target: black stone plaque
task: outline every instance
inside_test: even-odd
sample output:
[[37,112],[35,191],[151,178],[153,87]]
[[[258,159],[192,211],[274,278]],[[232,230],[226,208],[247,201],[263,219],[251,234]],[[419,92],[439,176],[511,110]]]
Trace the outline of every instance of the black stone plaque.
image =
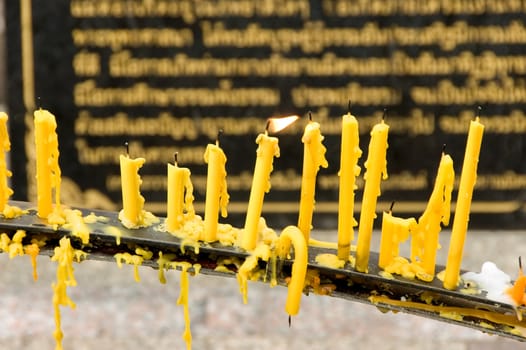
[[[423,212],[431,192],[443,145],[454,160],[456,175],[460,175],[469,123],[481,105],[481,120],[486,126],[472,206],[470,228],[519,228],[525,223],[524,203],[526,180],[525,167],[526,37],[523,1],[417,1],[269,0],[263,1],[70,0],[6,2],[11,153],[15,199],[35,200],[34,157],[31,116],[35,108],[46,108],[57,117],[65,204],[119,210],[121,199],[118,154],[125,152],[124,143],[129,141],[131,156],[147,158],[141,172],[146,208],[163,215],[166,201],[166,163],[173,161],[173,153],[179,152],[179,164],[191,168],[198,214],[203,214],[207,170],[202,158],[207,143],[215,142],[219,128],[224,130],[220,143],[226,154],[230,202],[228,222],[243,225],[256,155],[255,137],[264,130],[267,117],[297,114],[304,118],[279,135],[282,156],[275,160],[271,191],[266,195],[263,215],[273,228],[296,223],[300,191],[303,148],[301,137],[309,110],[325,136],[329,167],[318,172],[314,228],[336,228],[341,116],[347,112],[348,100],[360,124],[362,176],[372,126],[381,120],[385,107],[390,127],[388,157],[389,180],[384,181],[376,212],[386,211],[395,200],[394,213],[399,216],[418,216]],[[355,217],[358,218],[364,180],[360,175]]]

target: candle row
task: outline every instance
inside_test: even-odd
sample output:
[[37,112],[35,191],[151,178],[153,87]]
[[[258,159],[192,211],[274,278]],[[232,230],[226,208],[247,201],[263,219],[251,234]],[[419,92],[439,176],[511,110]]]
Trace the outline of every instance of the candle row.
[[[434,280],[436,254],[439,244],[439,234],[443,225],[447,227],[449,223],[451,208],[451,199],[455,176],[452,158],[443,152],[436,177],[434,188],[425,211],[416,222],[415,218],[404,219],[393,216],[391,210],[383,213],[380,251],[379,256],[379,267],[388,272],[395,273],[411,278],[416,277],[425,281],[430,281]],[[447,261],[443,277],[443,284],[446,289],[455,289],[458,284],[464,244],[468,225],[471,202],[476,179],[477,169],[484,128],[477,116],[470,124],[460,180]],[[398,256],[399,244],[406,240],[411,234],[411,262]]]
[[[383,214],[379,266],[386,271],[392,269],[398,254],[398,245],[412,235],[411,259],[415,272],[432,279],[434,274],[438,235],[442,226],[449,223],[451,196],[454,179],[453,161],[450,156],[444,153],[440,162],[434,188],[425,211],[418,220],[396,218],[390,211]],[[37,203],[38,215],[53,224],[62,224],[64,219],[60,203],[60,173],[56,118],[46,110],[40,109],[34,112],[36,156]],[[389,126],[383,119],[372,128],[364,175],[365,182],[358,231],[355,269],[361,272],[368,272],[371,238],[376,212],[377,199],[381,192],[381,181],[387,179],[387,156]],[[358,120],[348,112],[342,119],[337,257],[347,262],[351,254],[351,244],[357,222],[354,218],[354,192],[356,188],[356,178],[361,173],[358,161],[362,154],[359,145]],[[445,275],[444,286],[449,289],[456,288],[467,228],[472,194],[476,179],[477,166],[484,127],[477,117],[470,125],[464,161],[462,171]],[[297,120],[297,116],[291,117],[269,119],[265,132],[258,135],[255,168],[247,210],[245,225],[238,242],[241,247],[248,251],[254,250],[257,244],[264,196],[271,188],[270,176],[273,169],[273,158],[281,156],[277,137],[269,136],[269,132],[275,133]],[[303,169],[300,204],[297,226],[308,246],[314,209],[316,177],[320,167],[328,167],[319,123],[309,118],[302,137],[304,148]],[[227,190],[226,171],[227,158],[217,140],[215,144],[208,144],[203,160],[208,164],[204,227],[200,240],[210,242],[217,241],[218,215],[226,217],[229,197]],[[124,226],[131,228],[147,226],[159,220],[144,210],[144,198],[140,193],[141,180],[138,171],[145,162],[144,158],[133,159],[126,153],[120,156],[123,208],[119,215]],[[166,229],[170,232],[180,230],[186,221],[194,218],[193,199],[193,189],[188,168],[178,167],[177,158],[173,164],[168,164],[168,184]],[[4,210],[12,191],[7,185],[7,179],[11,174],[6,168],[5,153],[11,149],[6,126],[7,116],[4,112],[0,117],[0,145],[4,148],[0,155],[0,210]]]
[[[36,110],[34,116],[37,174],[36,173],[38,203],[37,207],[38,215],[43,218],[49,218],[52,224],[59,224],[63,223],[63,219],[53,210],[53,192],[58,207],[60,207],[60,188],[61,174],[58,162],[59,153],[58,148],[58,140],[56,132],[57,125],[54,116],[49,112],[42,110]],[[7,204],[14,191],[8,186],[8,180],[13,174],[7,169],[6,158],[6,152],[10,151],[10,143],[9,134],[7,129],[8,115],[0,111],[0,211],[5,218],[13,218],[23,214],[25,212],[18,207]]]

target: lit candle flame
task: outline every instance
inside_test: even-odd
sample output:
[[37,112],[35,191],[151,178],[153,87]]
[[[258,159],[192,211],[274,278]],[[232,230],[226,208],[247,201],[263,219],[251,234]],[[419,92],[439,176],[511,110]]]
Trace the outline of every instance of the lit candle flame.
[[276,133],[284,129],[292,124],[300,118],[300,117],[296,115],[292,115],[290,116],[278,118],[270,118],[267,120],[267,124],[266,128],[267,132],[272,133]]

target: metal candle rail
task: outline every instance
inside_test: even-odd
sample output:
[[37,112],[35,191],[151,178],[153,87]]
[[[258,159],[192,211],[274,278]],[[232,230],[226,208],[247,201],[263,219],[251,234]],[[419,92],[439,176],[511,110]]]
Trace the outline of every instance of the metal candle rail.
[[[471,295],[463,293],[459,290],[446,290],[436,278],[431,283],[397,277],[390,278],[382,277],[381,271],[378,267],[378,254],[372,251],[367,273],[358,272],[348,264],[340,269],[324,267],[315,261],[315,257],[319,254],[327,253],[336,254],[336,249],[309,247],[308,277],[304,293],[316,293],[374,305],[383,310],[399,311],[471,328],[521,341],[526,341],[526,335],[520,332],[526,327],[526,320],[519,321],[517,315],[526,314],[526,308],[522,307],[516,310],[510,305],[489,300],[482,295]],[[145,259],[142,265],[158,269],[157,258],[159,252],[175,255],[175,261],[185,261],[203,266],[200,273],[224,277],[233,277],[238,268],[233,264],[226,267],[231,271],[215,270],[223,258],[236,258],[243,260],[251,254],[237,247],[225,246],[218,243],[200,243],[198,252],[191,246],[182,247],[182,240],[167,233],[157,230],[155,225],[149,227],[130,230],[123,227],[116,212],[89,210],[81,210],[84,216],[92,213],[106,219],[86,225],[90,228],[89,244],[83,245],[79,237],[73,236],[71,231],[62,227],[54,228],[36,215],[36,207],[33,203],[12,201],[11,204],[28,210],[28,214],[12,219],[0,218],[0,232],[4,232],[12,237],[17,230],[24,230],[26,234],[23,243],[29,243],[33,237],[45,238],[46,244],[40,251],[41,255],[51,256],[60,239],[65,236],[70,237],[73,246],[88,253],[87,259],[115,262],[114,255],[118,253],[132,253],[139,247],[153,252],[153,258],[149,260]],[[268,282],[274,271],[279,285],[286,286],[286,281],[291,275],[293,259],[277,260],[275,267],[260,260],[259,267],[267,273],[259,280]],[[120,231],[120,245],[112,231],[112,227]],[[445,268],[437,266],[438,271]]]

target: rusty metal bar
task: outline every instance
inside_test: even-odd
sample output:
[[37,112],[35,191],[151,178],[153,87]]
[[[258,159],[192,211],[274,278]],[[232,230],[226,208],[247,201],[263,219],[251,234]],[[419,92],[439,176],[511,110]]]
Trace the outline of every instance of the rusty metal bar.
[[[348,265],[340,269],[330,268],[319,264],[314,260],[318,254],[327,253],[335,254],[336,250],[325,248],[309,247],[308,282],[304,291],[307,294],[317,293],[373,305],[383,310],[399,311],[458,325],[469,327],[485,332],[521,341],[526,341],[526,321],[519,321],[517,315],[522,315],[526,309],[522,307],[517,310],[510,305],[493,301],[486,298],[483,293],[476,295],[466,294],[459,290],[446,290],[436,278],[430,283],[401,277],[387,278],[382,276],[377,266],[378,254],[372,252],[368,273],[358,272]],[[185,261],[202,266],[200,273],[226,277],[234,277],[238,266],[232,264],[227,267],[229,271],[215,269],[226,259],[236,258],[241,262],[250,255],[239,247],[225,246],[218,243],[200,243],[198,252],[191,246],[182,247],[182,240],[153,227],[130,230],[121,225],[115,212],[91,210],[81,210],[84,216],[93,213],[98,216],[106,217],[106,221],[87,224],[90,230],[90,243],[84,246],[80,239],[72,235],[71,231],[62,227],[55,229],[37,216],[33,204],[25,202],[11,202],[11,204],[29,210],[27,214],[14,219],[0,218],[0,232],[13,236],[17,229],[26,231],[25,243],[36,237],[44,237],[46,242],[40,253],[50,256],[62,237],[69,236],[74,247],[88,253],[87,259],[115,262],[114,254],[127,252],[134,255],[135,248],[139,247],[153,252],[153,259],[143,261],[143,265],[158,269],[157,259],[159,252],[173,255],[175,261]],[[286,286],[286,280],[290,277],[293,260],[278,261],[275,268],[263,261],[259,261],[259,268],[267,272],[260,280],[268,283],[273,268],[279,285]],[[115,235],[111,233],[110,227],[117,228],[121,234],[119,245]],[[437,266],[437,272],[445,268]]]

